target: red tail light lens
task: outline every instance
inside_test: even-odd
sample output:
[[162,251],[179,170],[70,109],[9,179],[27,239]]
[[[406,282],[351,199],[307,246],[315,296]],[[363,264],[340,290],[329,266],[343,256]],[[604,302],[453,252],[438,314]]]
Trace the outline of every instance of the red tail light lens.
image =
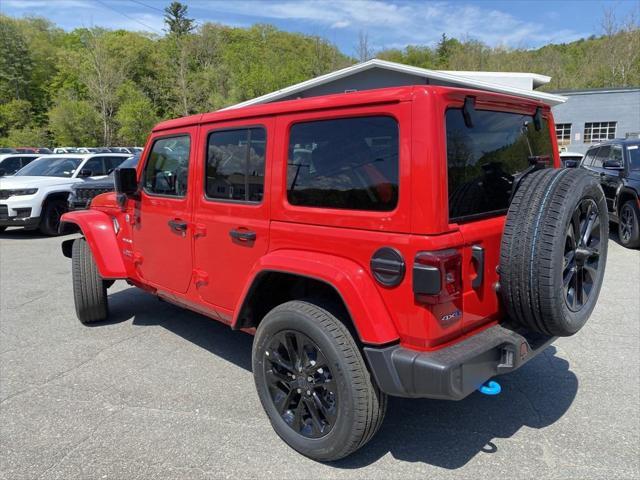
[[413,290],[417,300],[424,303],[434,304],[448,302],[460,297],[462,290],[462,258],[460,252],[454,249],[418,252],[414,260],[413,277]]

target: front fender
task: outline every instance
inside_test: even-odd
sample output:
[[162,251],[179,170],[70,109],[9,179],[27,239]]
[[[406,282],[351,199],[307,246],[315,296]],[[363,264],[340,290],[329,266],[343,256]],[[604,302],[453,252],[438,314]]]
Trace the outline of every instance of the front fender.
[[241,310],[254,282],[260,274],[267,272],[279,272],[303,276],[322,281],[333,287],[342,298],[360,338],[364,343],[379,345],[397,341],[399,337],[397,330],[380,295],[367,271],[357,263],[344,258],[322,253],[292,250],[278,250],[263,256],[253,268],[243,292],[235,309],[232,325],[235,326],[238,321]]
[[[101,276],[106,279],[112,279],[127,278],[126,270],[113,227],[112,219],[108,214],[95,210],[83,210],[65,213],[61,218],[61,223],[68,223],[77,225],[82,232],[92,252]],[[74,240],[65,240],[62,246],[63,254],[69,257],[71,251],[70,246]]]

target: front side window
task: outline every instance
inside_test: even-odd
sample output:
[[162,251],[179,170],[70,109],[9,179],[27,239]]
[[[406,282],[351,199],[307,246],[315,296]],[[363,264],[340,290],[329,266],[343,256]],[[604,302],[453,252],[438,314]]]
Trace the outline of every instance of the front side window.
[[553,152],[550,133],[546,120],[542,119],[540,131],[535,129],[533,116],[528,115],[480,110],[476,111],[472,127],[466,126],[461,108],[453,108],[446,111],[446,126],[449,202],[449,216],[452,221],[462,221],[476,217],[503,214],[508,207],[515,177],[530,166],[530,157],[535,157],[548,165],[552,164]]
[[205,189],[207,198],[252,202],[262,202],[264,187],[266,132],[263,127],[253,127],[212,132],[209,136],[208,142]]
[[584,143],[596,143],[601,142],[615,138],[616,126],[616,122],[592,122],[590,123],[585,123],[584,138]]
[[397,120],[387,116],[372,116],[367,117],[336,119],[299,123],[292,126],[289,139],[287,181],[287,196],[290,204],[301,206],[377,211],[389,211],[394,209],[398,201],[399,155],[399,132]]
[[611,146],[603,146],[598,149],[597,153],[592,162],[592,167],[597,168],[603,168],[604,161],[608,160],[611,150]]
[[143,185],[145,191],[152,194],[179,197],[184,197],[187,191],[190,143],[190,138],[186,135],[158,139],[154,143],[145,167]]
[[45,157],[32,162],[18,171],[15,175],[18,176],[40,176],[63,177],[72,177],[80,165],[82,160],[81,158],[72,158],[58,157],[54,158],[50,157]]
[[555,125],[556,129],[556,134],[558,145],[561,146],[570,144],[571,138],[571,123],[561,123]]
[[10,175],[12,174],[21,168],[21,157],[9,157],[4,160],[0,165],[0,170],[4,170],[3,171],[5,175]]
[[592,149],[588,150],[582,162],[582,166],[592,166],[598,150],[600,149],[598,148],[590,148]]
[[88,173],[88,176],[96,176],[107,175],[104,166],[104,162],[103,157],[93,157],[84,164],[81,169],[81,175],[83,170]]

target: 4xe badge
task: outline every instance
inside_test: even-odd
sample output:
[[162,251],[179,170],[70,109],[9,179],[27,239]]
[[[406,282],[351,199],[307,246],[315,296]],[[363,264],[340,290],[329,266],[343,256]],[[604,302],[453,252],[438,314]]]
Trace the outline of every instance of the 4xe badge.
[[443,315],[440,320],[441,323],[445,323],[450,322],[460,317],[461,313],[459,310],[455,310],[455,311],[448,314]]

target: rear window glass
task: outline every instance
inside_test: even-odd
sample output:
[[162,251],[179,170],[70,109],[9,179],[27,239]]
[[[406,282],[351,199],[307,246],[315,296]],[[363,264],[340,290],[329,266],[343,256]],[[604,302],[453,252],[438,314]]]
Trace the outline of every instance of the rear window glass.
[[397,206],[399,169],[398,156],[398,125],[395,119],[385,116],[363,117],[325,120],[295,124],[291,129],[288,154],[287,193],[289,202],[293,205],[316,207],[373,211],[391,211]]
[[464,121],[462,109],[449,109],[446,113],[446,124],[449,202],[449,215],[451,221],[461,221],[505,213],[508,206],[514,180],[517,175],[529,167],[529,157],[541,157],[548,165],[552,164],[552,144],[549,130],[546,120],[542,119],[542,127],[538,132],[535,128],[532,115],[476,110],[473,127],[467,127]]

